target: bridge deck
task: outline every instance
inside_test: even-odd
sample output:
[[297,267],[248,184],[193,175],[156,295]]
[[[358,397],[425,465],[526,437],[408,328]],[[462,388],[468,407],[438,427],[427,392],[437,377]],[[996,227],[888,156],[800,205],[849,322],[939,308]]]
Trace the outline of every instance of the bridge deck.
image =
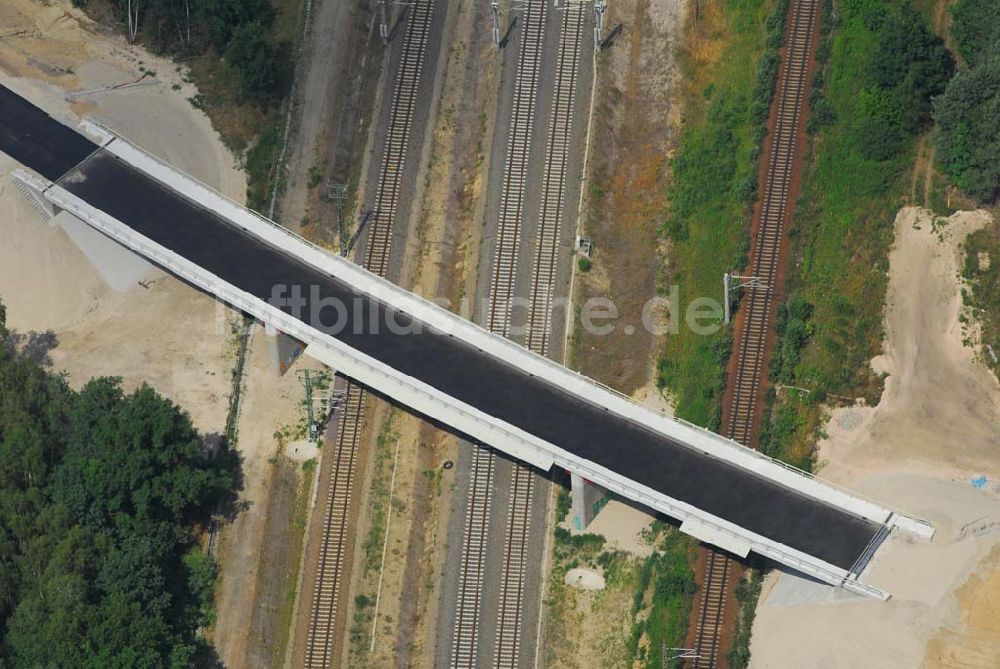
[[[567,381],[564,374],[534,376],[496,352],[489,355],[463,339],[440,334],[425,324],[418,335],[399,331],[416,323],[355,288],[355,284],[326,272],[327,263],[306,263],[277,238],[246,231],[234,221],[254,227],[239,216],[224,217],[200,195],[188,197],[119,158],[47,116],[0,85],[0,149],[91,206],[228,283],[267,303],[276,284],[302,286],[305,303],[300,320],[399,372],[391,381],[408,376],[548,443],[660,493],[841,569],[848,570],[861,558],[866,559],[882,535],[881,510],[863,512],[870,520],[840,507],[846,498],[803,494],[795,489],[801,485],[743,460],[712,450],[713,455],[687,444],[689,438],[706,450],[714,448],[695,438],[656,423],[641,424],[601,404],[600,393],[581,396],[560,386]],[[335,310],[322,311],[325,326],[309,320],[311,285],[318,289],[317,299],[338,302],[354,310],[349,328],[337,327]],[[918,535],[931,530],[916,521]]]
[[350,326],[343,327],[334,308],[320,310],[321,322],[307,323],[360,351],[508,423],[672,497],[691,504],[752,531],[849,570],[881,526],[799,494],[731,464],[703,454],[624,419],[481,352],[457,338],[442,335],[404,315],[392,314],[366,295],[271,246],[102,150],[61,179],[60,186],[144,235],[259,299],[268,301],[275,285],[301,286],[304,306],[300,315],[287,305],[281,310],[307,321],[315,298],[348,306]]
[[94,143],[65,125],[57,122],[33,105],[5,87],[0,85],[0,152],[6,153],[50,180],[54,180],[78,164],[97,148]]

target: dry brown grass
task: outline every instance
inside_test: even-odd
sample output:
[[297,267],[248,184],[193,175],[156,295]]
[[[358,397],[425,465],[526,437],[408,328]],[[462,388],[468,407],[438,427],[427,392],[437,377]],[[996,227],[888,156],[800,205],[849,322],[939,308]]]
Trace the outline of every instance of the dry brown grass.
[[267,114],[259,107],[238,101],[235,79],[222,59],[213,52],[183,62],[189,69],[191,79],[200,90],[200,97],[195,101],[211,119],[213,126],[220,135],[227,146],[235,152],[242,152],[256,140],[267,119]]
[[720,3],[702,1],[697,17],[693,12],[689,16],[684,29],[683,47],[679,50],[678,57],[684,72],[684,81],[689,93],[700,96],[701,91],[714,79],[715,68],[726,48],[732,41],[732,27],[729,23]]
[[[594,266],[588,274],[581,275],[578,305],[595,296],[610,298],[617,305],[621,319],[612,333],[599,337],[578,331],[574,343],[574,361],[583,372],[630,394],[645,386],[650,373],[654,339],[641,325],[643,305],[655,295],[660,266],[657,231],[666,212],[666,184],[667,166],[676,118],[672,114],[672,72],[675,67],[664,34],[656,32],[654,21],[649,19],[649,1],[622,4],[619,16],[635,27],[628,35],[628,41],[615,46],[599,74],[597,111],[593,145],[602,149],[594,154],[585,229],[595,242]],[[625,327],[635,328],[630,335]]]

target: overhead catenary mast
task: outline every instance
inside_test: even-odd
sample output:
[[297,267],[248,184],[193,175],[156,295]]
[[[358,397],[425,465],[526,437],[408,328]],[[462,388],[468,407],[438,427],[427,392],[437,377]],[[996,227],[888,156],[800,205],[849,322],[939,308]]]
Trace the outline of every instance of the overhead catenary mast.
[[594,26],[594,45],[595,53],[599,51],[602,47],[603,41],[603,22],[604,14],[607,8],[607,3],[603,0],[594,0],[595,25]]
[[491,11],[492,15],[492,31],[494,44],[499,49],[501,45],[500,40],[499,13],[499,5],[498,0],[490,0]]
[[379,0],[380,20],[380,35],[384,44],[388,45],[389,41],[389,31],[387,13],[387,0]]

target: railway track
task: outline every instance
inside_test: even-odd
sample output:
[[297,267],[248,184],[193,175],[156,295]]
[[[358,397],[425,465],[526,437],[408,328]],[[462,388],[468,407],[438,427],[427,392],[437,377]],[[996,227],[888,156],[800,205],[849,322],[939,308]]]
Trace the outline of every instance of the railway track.
[[[537,244],[532,270],[526,346],[543,355],[547,354],[563,204],[581,39],[585,15],[582,4],[572,4],[563,11],[551,124],[547,136],[541,209],[538,221]],[[511,135],[505,169],[490,296],[490,308],[487,318],[491,331],[510,336],[511,304],[517,272],[526,177],[544,20],[544,3],[536,7],[528,6],[538,14],[526,18],[525,41],[520,52]],[[514,463],[504,532],[495,644],[490,665],[501,668],[521,666],[520,658],[528,543],[533,494],[534,472],[528,467]],[[452,664],[453,668],[476,666],[479,614],[487,534],[485,523],[489,514],[495,453],[477,447],[472,468],[483,470],[490,485],[473,483],[470,489],[468,518]]]
[[[772,323],[773,302],[786,223],[791,212],[790,192],[804,100],[807,94],[809,61],[815,36],[819,0],[792,0],[784,56],[781,64],[776,99],[775,126],[770,135],[763,192],[750,262],[750,275],[757,277],[757,284],[749,290],[743,302],[744,317],[736,341],[737,364],[732,395],[725,413],[725,435],[745,445],[752,445],[756,438],[758,426],[756,422],[758,399],[766,381],[763,374],[769,350],[768,333]],[[691,665],[699,669],[719,666],[724,619],[733,568],[732,559],[720,552],[708,549],[695,634],[695,658]]]
[[511,121],[511,127],[502,182],[502,192],[490,289],[489,312],[487,316],[487,327],[491,331],[508,337],[510,329],[511,307],[520,239],[523,209],[542,53],[546,7],[544,0],[528,0],[525,6],[523,34],[517,67]]
[[[523,16],[524,23],[515,79],[510,131],[501,187],[500,215],[498,220],[486,326],[492,332],[506,336],[510,334],[511,309],[520,236],[536,98],[540,71],[546,9],[546,0],[527,0]],[[465,529],[461,555],[457,603],[452,640],[451,668],[462,669],[478,666],[483,584],[487,559],[490,512],[493,500],[493,487],[497,456],[491,449],[473,444],[471,479],[468,491]],[[515,658],[517,649],[516,638],[507,637],[505,647],[513,644]],[[510,552],[508,543],[504,558],[505,570]],[[521,593],[509,592],[508,597],[519,598]]]
[[335,643],[336,615],[341,593],[343,565],[346,555],[349,509],[355,473],[356,458],[364,419],[365,405],[364,391],[351,383],[347,389],[346,399],[340,413],[328,494],[324,510],[325,522],[322,535],[318,569],[315,578],[312,604],[310,613],[305,667],[331,667],[336,660]]
[[433,5],[433,0],[416,0],[410,3],[404,44],[395,85],[387,137],[375,195],[374,207],[367,231],[367,241],[364,263],[367,269],[381,276],[387,276],[391,238],[414,113],[417,104],[418,92],[431,22]]
[[532,289],[527,328],[527,346],[533,351],[546,356],[551,329],[552,307],[557,267],[557,254],[564,211],[564,196],[572,131],[573,114],[585,13],[583,3],[572,3],[564,10],[560,51],[553,94],[553,115],[547,143],[543,190],[538,222],[539,228],[531,285]]
[[[361,387],[348,382],[344,404],[339,411],[338,432],[333,454],[334,462],[327,493],[318,567],[315,577],[306,642],[305,667],[326,668],[337,664],[339,652],[336,645],[337,614],[344,604],[341,600],[344,568],[349,537],[349,516],[357,453],[364,423],[367,394]],[[404,164],[406,158],[433,11],[433,0],[414,0],[410,5],[402,53],[394,89],[387,137],[375,192],[374,210],[369,224],[362,265],[385,278],[389,268],[393,224],[395,220]]]

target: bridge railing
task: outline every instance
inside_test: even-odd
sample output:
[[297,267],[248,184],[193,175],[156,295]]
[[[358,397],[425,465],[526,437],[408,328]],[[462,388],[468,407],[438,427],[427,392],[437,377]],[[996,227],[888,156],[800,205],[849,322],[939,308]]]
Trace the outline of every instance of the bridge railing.
[[425,415],[446,421],[456,429],[547,470],[554,464],[578,473],[610,490],[681,520],[691,517],[722,534],[748,542],[754,551],[821,580],[872,596],[884,599],[887,594],[860,583],[847,571],[745,529],[693,506],[623,477],[604,467],[579,457],[450,397],[415,379],[402,377],[391,368],[316,330],[263,301],[221,280],[209,272],[136,232],[126,225],[89,205],[63,188],[49,188],[46,195],[50,201],[176,275],[208,291],[235,308],[241,309],[318,349],[310,354],[324,362],[324,357],[343,373],[392,396]]
[[[268,228],[321,254],[327,260],[353,272],[360,272],[366,279],[389,295],[394,295],[404,300],[421,299],[430,313],[449,319],[459,319],[458,327],[474,328],[476,336],[485,338],[500,349],[515,350],[518,355],[531,357],[530,363],[559,376],[570,375],[577,384],[609,393],[634,410],[629,417],[642,423],[644,416],[657,416],[662,419],[671,420],[741,457],[769,465],[811,481],[843,498],[853,499],[879,509],[881,518],[872,517],[870,513],[862,514],[874,521],[884,523],[892,521],[894,525],[925,538],[933,536],[933,529],[927,521],[910,516],[903,511],[771,457],[682,419],[668,415],[664,410],[657,411],[631,397],[550,359],[536,354],[508,339],[479,327],[430,300],[425,300],[349,261],[336,255],[212,188],[196,178],[173,166],[97,122],[87,119],[82,124],[93,126],[98,133],[114,138],[105,144],[109,151],[120,156],[113,147],[115,141],[121,142],[143,158],[151,160],[168,173],[178,175],[191,182],[209,198],[218,198],[234,209],[252,216],[255,221],[266,224]],[[650,419],[646,425],[676,440],[678,436],[668,434]],[[705,451],[692,445],[684,444],[709,456],[729,461],[727,457]],[[801,489],[801,493],[828,503],[837,503]],[[580,396],[593,403],[598,401],[584,394]],[[319,266],[324,273],[332,271]],[[146,171],[152,178],[158,177]],[[279,248],[283,253],[289,250]],[[413,314],[419,320],[423,317]],[[363,290],[365,286],[355,286]]]

